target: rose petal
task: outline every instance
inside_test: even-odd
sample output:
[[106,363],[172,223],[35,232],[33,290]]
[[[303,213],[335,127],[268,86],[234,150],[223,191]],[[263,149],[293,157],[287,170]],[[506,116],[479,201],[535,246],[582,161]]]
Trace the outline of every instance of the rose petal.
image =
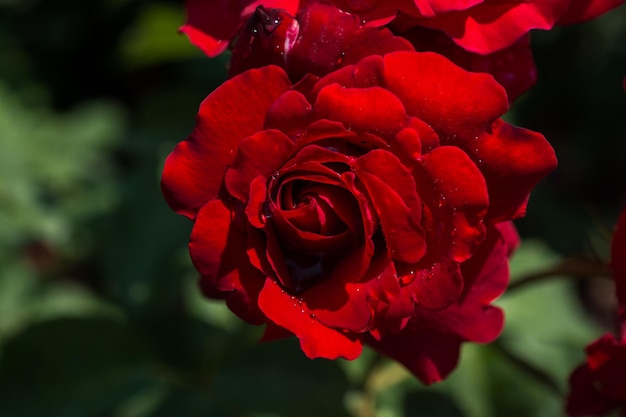
[[383,59],[379,56],[370,56],[358,62],[357,64],[344,67],[333,72],[318,80],[311,91],[314,98],[324,87],[335,83],[347,88],[365,88],[377,86],[382,86],[383,78]]
[[287,92],[281,96],[273,103],[268,112],[265,122],[265,129],[276,129],[280,130],[291,137],[295,137],[309,125],[311,121],[311,117],[312,107],[303,94],[297,91],[292,90]]
[[463,289],[463,282],[458,263],[445,260],[433,264],[427,268],[414,271],[414,280],[412,284],[413,296],[414,300],[424,309],[433,310],[440,310],[453,304],[459,299]]
[[426,243],[424,239],[424,232],[420,224],[421,218],[421,203],[416,193],[414,180],[410,173],[392,153],[381,150],[374,150],[357,159],[354,165],[359,179],[365,186],[377,212],[379,219],[388,248],[393,258],[408,263],[413,263],[419,261],[426,251]]
[[431,125],[441,135],[452,137],[472,137],[488,128],[494,120],[507,111],[508,103],[504,89],[489,75],[477,73],[470,73],[458,67],[445,58],[437,54],[426,52],[422,53],[396,52],[384,56],[384,85],[401,100],[409,115],[418,117]]
[[268,177],[277,171],[293,150],[294,146],[292,141],[279,130],[262,130],[240,141],[236,155],[225,175],[225,185],[230,194],[245,204],[248,198],[252,180],[258,176]]
[[489,192],[490,202],[488,217],[491,221],[496,222],[513,219],[524,215],[527,201],[530,190],[557,165],[556,157],[553,149],[543,136],[539,133],[509,125],[501,120],[496,120],[492,126],[491,131],[479,135],[477,139],[471,140],[458,141],[457,144],[465,150],[479,166],[485,178]]
[[419,24],[443,31],[465,50],[483,55],[493,53],[511,45],[532,29],[551,29],[557,20],[563,13],[569,4],[569,0],[533,0],[516,2],[484,1],[467,10],[442,14],[430,19],[421,20]]
[[484,72],[493,75],[496,81],[506,89],[509,102],[513,101],[535,84],[537,77],[537,73],[532,52],[530,48],[530,35],[524,36],[509,47],[487,55],[483,55],[467,51],[456,44],[444,32],[417,26],[402,34],[413,44],[417,51],[431,51],[443,55],[459,66],[469,71],[476,72]]
[[338,9],[335,5],[318,2],[309,2],[299,10],[297,17],[300,27],[300,31],[292,48],[286,52],[285,58],[287,71],[293,80],[299,80],[306,74],[325,75],[340,67],[355,63],[366,57],[374,55],[380,55],[399,50],[414,50],[409,42],[401,37],[394,36],[388,28],[371,28],[363,27],[359,16]]
[[265,279],[264,275],[247,261],[246,250],[247,236],[242,228],[231,221],[231,212],[221,201],[215,200],[208,203],[200,210],[192,231],[189,247],[190,254],[195,267],[202,275],[201,285],[209,294],[216,291],[224,293],[229,308],[242,319],[253,324],[262,324],[265,320],[264,316],[258,308],[257,299]]
[[190,42],[198,47],[209,56],[216,56],[225,50],[231,38],[236,34],[237,30],[245,20],[246,16],[250,14],[261,4],[268,8],[276,8],[283,9],[292,14],[298,9],[299,0],[218,0],[209,2],[204,0],[186,0],[187,19],[185,25],[179,29],[189,37]]
[[605,415],[610,412],[617,406],[616,402],[600,394],[594,385],[594,379],[587,365],[582,365],[573,372],[569,379],[570,392],[567,398],[566,411],[569,417],[585,417],[593,415]]
[[462,264],[462,273],[464,278],[465,286],[462,298],[469,303],[488,304],[503,293],[508,285],[509,277],[509,271],[508,260],[513,250],[519,243],[519,237],[511,221],[492,226],[488,226],[487,237],[472,257]]
[[371,337],[365,337],[365,343],[384,355],[389,357],[399,362],[403,365],[425,384],[430,384],[443,380],[456,366],[458,361],[460,347],[462,340],[454,335],[439,332],[425,328],[407,328],[397,334],[387,334],[379,342]]
[[295,297],[290,295],[283,290],[272,279],[267,279],[259,297],[259,306],[269,319],[278,325],[294,333],[300,341],[300,345],[304,353],[310,358],[320,357],[330,359],[342,357],[346,359],[354,359],[360,355],[362,348],[362,343],[358,338],[325,326],[316,320],[308,308]]
[[433,222],[448,225],[447,230],[441,230],[434,225],[435,229],[426,231],[434,238],[433,233],[438,234],[441,249],[445,251],[444,256],[457,262],[463,262],[472,255],[477,244],[481,242],[484,237],[484,226],[482,222],[489,206],[489,197],[484,178],[476,166],[465,153],[456,147],[444,146],[435,149],[422,157],[421,164],[415,167],[414,177],[418,180],[417,185],[418,193],[431,207],[438,218]]
[[390,92],[380,87],[362,88],[343,88],[338,84],[332,84],[320,90],[314,107],[320,119],[330,119],[342,122],[348,130],[364,131],[383,136],[395,135],[407,121],[407,116],[401,101]]
[[193,219],[198,210],[207,202],[218,197],[225,170],[234,157],[240,140],[256,133],[262,129],[267,111],[275,100],[291,87],[284,72],[276,67],[266,67],[261,69],[249,71],[225,82],[206,98],[200,106],[195,129],[185,141],[179,143],[165,161],[161,184],[164,195],[171,208],[178,213]]

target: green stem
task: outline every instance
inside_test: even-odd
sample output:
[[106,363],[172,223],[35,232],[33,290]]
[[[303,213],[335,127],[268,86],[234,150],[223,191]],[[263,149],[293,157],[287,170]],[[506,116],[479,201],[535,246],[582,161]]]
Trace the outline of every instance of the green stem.
[[508,292],[524,287],[529,284],[551,278],[561,278],[565,277],[574,278],[590,278],[595,277],[612,278],[612,272],[609,266],[605,263],[595,260],[579,258],[570,258],[562,261],[544,270],[529,274],[513,282],[508,286],[507,291]]
[[509,350],[498,340],[489,345],[495,350],[517,367],[541,383],[551,391],[561,398],[563,395],[561,389],[555,380],[548,374],[541,369],[529,363],[524,359]]

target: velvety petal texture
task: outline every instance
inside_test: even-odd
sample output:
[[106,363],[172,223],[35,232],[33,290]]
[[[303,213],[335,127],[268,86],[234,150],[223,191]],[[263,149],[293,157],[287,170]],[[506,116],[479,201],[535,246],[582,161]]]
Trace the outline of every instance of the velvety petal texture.
[[[364,57],[353,64],[326,68],[327,74],[292,84],[286,71],[275,65],[246,70],[224,83],[202,103],[193,134],[177,145],[165,162],[161,187],[171,208],[195,221],[189,247],[193,262],[201,275],[201,287],[208,297],[225,299],[230,309],[247,322],[267,325],[263,341],[294,335],[307,357],[356,359],[365,343],[401,362],[426,384],[443,379],[455,368],[462,342],[488,343],[496,338],[504,325],[502,311],[490,304],[503,292],[508,280],[508,260],[518,238],[509,221],[523,212],[531,187],[556,164],[553,151],[542,135],[509,126],[499,118],[509,108],[505,91],[490,75],[468,72],[436,53],[403,50]],[[342,12],[351,31],[380,30],[363,26],[350,14]],[[310,16],[300,22],[316,21],[320,17]],[[255,9],[259,19],[267,11]]]

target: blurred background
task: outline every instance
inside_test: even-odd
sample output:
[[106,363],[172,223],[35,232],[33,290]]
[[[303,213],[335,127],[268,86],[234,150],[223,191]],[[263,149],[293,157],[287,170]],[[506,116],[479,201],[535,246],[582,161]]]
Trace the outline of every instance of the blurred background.
[[[0,0],[0,417],[166,417],[170,416],[313,417],[323,416],[436,417],[560,416],[568,373],[584,359],[583,346],[610,328],[614,302],[609,281],[601,279],[548,279],[513,289],[498,301],[507,314],[507,326],[499,342],[489,346],[464,346],[461,365],[445,383],[425,388],[398,365],[381,359],[368,350],[355,362],[305,359],[295,340],[257,344],[262,329],[243,324],[220,303],[201,299],[186,249],[191,223],[169,211],[161,196],[159,182],[163,159],[192,130],[197,107],[203,98],[225,79],[228,56],[208,60],[176,30],[184,22],[183,0]],[[573,257],[607,260],[612,227],[626,200],[626,97],[622,84],[626,71],[626,7],[622,7],[590,23],[532,34],[540,82],[517,102],[506,118],[512,123],[543,132],[555,148],[561,165],[533,194],[526,219],[517,222],[524,241],[511,263],[514,281]]]

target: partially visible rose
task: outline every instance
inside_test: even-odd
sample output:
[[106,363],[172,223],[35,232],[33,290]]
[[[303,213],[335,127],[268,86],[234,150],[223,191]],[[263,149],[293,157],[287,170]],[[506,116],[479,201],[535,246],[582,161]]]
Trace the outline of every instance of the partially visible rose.
[[364,26],[357,15],[344,12],[329,4],[313,2],[299,9],[294,18],[279,9],[257,8],[246,24],[232,48],[232,56],[230,64],[230,76],[235,75],[246,70],[272,64],[283,67],[293,82],[300,80],[308,74],[322,76],[344,66],[353,64],[370,55],[383,55],[390,52],[404,50],[432,51],[444,55],[463,68],[475,72],[491,73],[506,88],[509,101],[513,101],[536,82],[536,72],[528,38],[522,39],[507,49],[485,56],[465,51],[442,32],[418,26],[403,33],[403,37],[395,36],[388,29]]
[[586,351],[587,357],[585,364],[576,369],[570,377],[570,391],[567,401],[566,410],[569,417],[582,417],[606,415],[620,409],[620,416],[626,416],[626,340],[617,340],[613,334],[606,334],[587,347]]
[[343,12],[331,4],[314,2],[299,9],[294,18],[281,9],[257,8],[246,24],[233,46],[229,72],[231,76],[252,68],[273,64],[284,68],[292,82],[297,82],[308,74],[323,76],[343,66],[354,64],[366,57],[373,55],[381,55],[396,51],[413,51],[411,44],[405,39],[393,35],[389,29],[365,27],[357,15]]
[[[402,362],[426,383],[441,379],[455,366],[461,341],[487,342],[496,337],[502,326],[500,311],[488,305],[502,290],[506,280],[506,260],[514,239],[498,223],[523,215],[531,188],[557,164],[552,148],[540,134],[508,125],[499,118],[509,108],[505,91],[489,75],[469,73],[435,53],[395,52],[382,56],[371,56],[320,78],[292,85],[282,68],[271,66],[246,71],[225,82],[202,103],[194,132],[167,157],[161,182],[165,196],[171,208],[195,221],[190,242],[191,258],[202,276],[201,284],[206,296],[225,299],[231,310],[249,323],[266,324],[265,341],[293,333],[298,339],[307,357],[356,358],[365,342]],[[408,349],[394,350],[400,341],[422,352],[419,363],[411,362]],[[419,333],[430,340],[415,338]]]
[[[509,47],[534,29],[550,29],[556,24],[571,24],[590,20],[622,4],[624,0],[440,0],[372,0],[362,1],[335,0],[322,2],[335,4],[341,10],[358,15],[369,27],[390,24],[401,31],[416,26],[426,27],[442,31],[461,47],[469,52],[487,55]],[[211,56],[219,54],[239,31],[257,6],[280,9],[293,17],[298,9],[320,2],[317,0],[244,0],[232,1],[186,0],[187,23],[180,29],[189,36],[191,41]]]
[[586,362],[574,371],[570,378],[570,392],[567,399],[566,410],[569,417],[579,417],[605,415],[617,410],[622,417],[626,416],[626,209],[619,218],[613,238],[611,249],[611,266],[615,282],[618,305],[618,328],[616,334],[605,334],[586,348]]

